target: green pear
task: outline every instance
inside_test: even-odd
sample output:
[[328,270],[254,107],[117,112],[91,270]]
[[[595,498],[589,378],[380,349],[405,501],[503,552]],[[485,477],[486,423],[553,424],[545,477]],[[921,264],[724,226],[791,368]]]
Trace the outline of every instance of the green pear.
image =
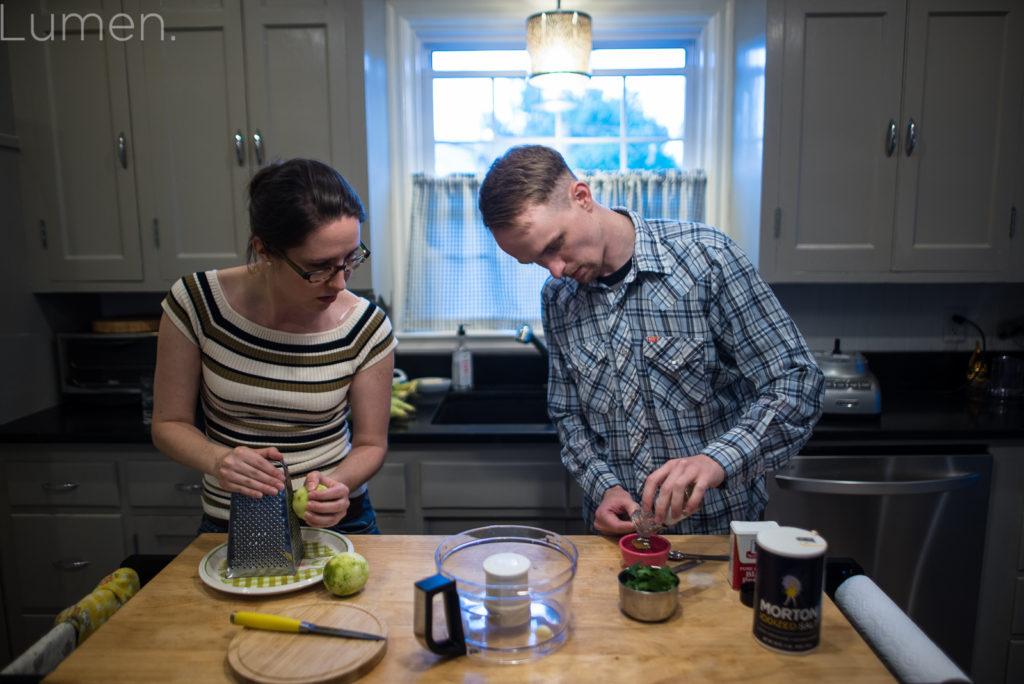
[[[309,493],[306,487],[304,485],[294,492],[292,500],[292,506],[294,511],[299,518],[304,520],[308,502],[308,497]],[[317,488],[318,492],[320,490],[327,489],[327,485],[321,484]]]

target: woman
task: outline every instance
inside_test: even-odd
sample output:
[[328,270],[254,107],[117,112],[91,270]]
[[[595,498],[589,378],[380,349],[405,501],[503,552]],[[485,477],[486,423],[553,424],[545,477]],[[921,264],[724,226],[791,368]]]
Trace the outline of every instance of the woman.
[[[305,524],[353,534],[379,533],[365,484],[382,465],[386,450],[395,341],[390,321],[380,308],[345,289],[352,271],[370,256],[359,236],[365,213],[357,194],[334,169],[313,160],[295,159],[260,169],[249,184],[250,240],[246,265],[188,275],[175,283],[164,302],[159,332],[152,429],[153,445],[171,458],[204,473],[200,532],[227,532],[231,493],[255,497],[278,494],[284,486],[284,474],[273,462],[285,460],[295,489],[304,484],[310,492]],[[206,434],[195,426],[197,398],[201,405]]]

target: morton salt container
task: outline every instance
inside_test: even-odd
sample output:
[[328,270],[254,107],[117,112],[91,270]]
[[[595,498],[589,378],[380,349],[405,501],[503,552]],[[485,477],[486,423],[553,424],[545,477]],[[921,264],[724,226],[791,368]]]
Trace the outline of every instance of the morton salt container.
[[819,645],[824,581],[826,541],[815,532],[793,527],[779,527],[760,531],[756,536],[757,560],[753,610],[754,614],[753,633],[756,640],[768,649],[784,654],[803,654],[812,652]]

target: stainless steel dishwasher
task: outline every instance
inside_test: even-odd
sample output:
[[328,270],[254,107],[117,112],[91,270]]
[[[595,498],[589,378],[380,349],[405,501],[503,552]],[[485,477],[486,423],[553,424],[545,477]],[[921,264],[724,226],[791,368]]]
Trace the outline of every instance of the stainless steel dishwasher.
[[993,457],[980,448],[950,453],[950,447],[914,448],[860,447],[860,453],[807,453],[796,456],[787,467],[768,478],[770,499],[764,519],[819,532],[828,542],[828,557],[850,557],[966,672],[970,674]]

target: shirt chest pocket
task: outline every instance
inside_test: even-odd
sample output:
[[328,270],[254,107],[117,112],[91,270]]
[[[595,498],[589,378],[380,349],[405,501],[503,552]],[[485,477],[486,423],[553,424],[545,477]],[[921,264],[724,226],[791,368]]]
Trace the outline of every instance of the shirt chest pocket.
[[651,386],[651,392],[659,399],[674,407],[702,404],[709,395],[705,353],[707,345],[703,339],[671,337],[661,337],[655,342],[649,342],[644,345],[644,358]]
[[578,343],[571,347],[568,354],[569,374],[574,380],[580,401],[589,410],[600,413],[607,413],[613,398],[609,380],[610,364],[604,347],[599,343]]

